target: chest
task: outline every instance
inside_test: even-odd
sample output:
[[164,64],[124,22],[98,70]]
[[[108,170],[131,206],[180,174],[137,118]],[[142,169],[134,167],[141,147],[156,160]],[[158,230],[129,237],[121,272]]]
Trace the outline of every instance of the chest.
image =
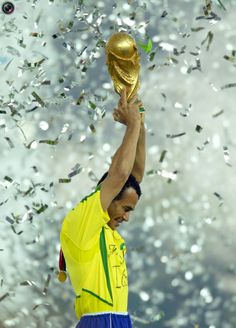
[[107,230],[106,233],[106,242],[107,254],[108,262],[113,266],[115,265],[120,266],[124,265],[125,261],[126,245],[124,240],[123,239],[116,231],[114,232]]
[[116,290],[122,290],[127,287],[128,283],[128,278],[126,265],[125,261],[126,245],[124,241],[120,235],[114,233],[109,231],[106,237],[107,259],[108,261],[109,271],[111,275],[112,285],[114,286]]

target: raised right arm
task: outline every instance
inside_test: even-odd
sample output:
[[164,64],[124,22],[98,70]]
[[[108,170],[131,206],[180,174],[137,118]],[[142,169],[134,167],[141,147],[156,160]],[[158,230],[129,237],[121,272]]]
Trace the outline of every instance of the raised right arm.
[[121,94],[121,98],[119,103],[119,107],[117,111],[119,116],[126,126],[126,131],[121,145],[116,152],[112,159],[112,162],[108,172],[108,174],[104,181],[101,184],[101,194],[100,192],[101,204],[103,209],[105,212],[110,205],[112,201],[118,194],[122,188],[131,173],[133,168],[136,155],[136,149],[140,131],[141,117],[139,112],[139,108],[140,102],[135,102],[136,96],[128,103],[126,99],[126,90],[124,89]]

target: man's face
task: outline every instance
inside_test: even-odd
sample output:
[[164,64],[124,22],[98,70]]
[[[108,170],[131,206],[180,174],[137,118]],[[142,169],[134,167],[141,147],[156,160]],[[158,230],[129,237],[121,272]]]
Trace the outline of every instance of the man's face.
[[119,226],[121,222],[129,220],[129,216],[131,211],[134,210],[136,205],[138,201],[138,196],[135,190],[131,187],[126,189],[122,196],[122,199],[114,201],[111,203],[108,209],[108,213],[110,217],[110,221],[107,224],[114,230]]

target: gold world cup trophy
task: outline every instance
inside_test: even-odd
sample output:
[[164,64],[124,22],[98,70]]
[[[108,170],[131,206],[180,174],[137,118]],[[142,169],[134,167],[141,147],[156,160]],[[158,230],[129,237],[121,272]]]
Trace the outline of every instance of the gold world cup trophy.
[[[139,76],[140,68],[140,58],[135,40],[128,34],[123,32],[119,32],[112,35],[109,39],[106,44],[106,63],[113,82],[114,88],[116,92],[120,95],[122,89],[126,86],[127,94],[127,101],[133,98],[133,97],[137,92],[140,86]],[[140,108],[139,111],[144,113],[145,109],[144,108]]]

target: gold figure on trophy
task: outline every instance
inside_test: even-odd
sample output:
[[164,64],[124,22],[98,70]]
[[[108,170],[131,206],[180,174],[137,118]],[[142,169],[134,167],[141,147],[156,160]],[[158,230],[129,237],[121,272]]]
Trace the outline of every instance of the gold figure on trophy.
[[[128,34],[123,32],[119,32],[112,35],[107,42],[106,47],[106,63],[108,67],[109,72],[113,81],[115,91],[120,94],[123,87],[127,87],[127,100],[129,101],[137,92],[140,86],[139,76],[140,68],[140,57],[138,51],[137,46],[133,38]],[[144,109],[140,109],[140,112],[144,111]]]

